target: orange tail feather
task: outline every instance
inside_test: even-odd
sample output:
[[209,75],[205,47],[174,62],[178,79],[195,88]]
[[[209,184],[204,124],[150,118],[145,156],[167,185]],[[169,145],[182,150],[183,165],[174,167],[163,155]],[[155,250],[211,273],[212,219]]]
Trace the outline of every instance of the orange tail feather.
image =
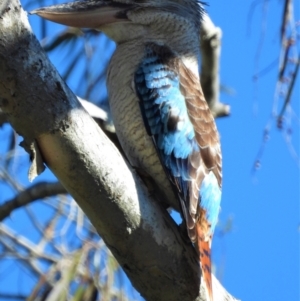
[[201,226],[199,224],[199,220],[196,225],[197,231],[197,244],[199,255],[202,272],[203,277],[206,287],[208,295],[210,301],[213,301],[212,283],[211,270],[211,257],[210,242],[204,240],[204,237],[201,230]]

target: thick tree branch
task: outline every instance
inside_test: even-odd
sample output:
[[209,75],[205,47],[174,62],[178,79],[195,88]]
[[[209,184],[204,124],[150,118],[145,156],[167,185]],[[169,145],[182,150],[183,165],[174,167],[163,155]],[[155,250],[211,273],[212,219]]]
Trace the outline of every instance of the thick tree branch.
[[[134,285],[147,300],[179,300],[184,301],[205,300],[204,294],[199,295],[200,271],[196,254],[192,245],[184,240],[170,216],[155,201],[133,171],[130,170],[117,150],[81,106],[75,96],[65,85],[49,61],[30,30],[26,16],[17,0],[8,2],[0,17],[0,108],[8,117],[9,121],[17,132],[24,137],[27,146],[35,150],[35,154],[40,154],[44,161],[74,198],[87,215]],[[215,300],[235,300],[223,290],[218,282],[214,281]]]
[[0,109],[0,126],[1,126],[5,123],[7,122],[7,117]]

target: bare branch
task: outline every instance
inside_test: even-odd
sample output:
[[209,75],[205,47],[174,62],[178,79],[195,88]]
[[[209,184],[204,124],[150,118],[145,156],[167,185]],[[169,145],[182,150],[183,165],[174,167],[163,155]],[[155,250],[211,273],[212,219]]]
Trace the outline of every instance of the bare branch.
[[[8,242],[5,236],[4,237],[5,231],[2,231],[3,229],[6,230],[6,229],[3,224],[0,224],[1,229],[0,230],[1,235],[0,238],[0,242],[3,246],[5,250],[3,254],[7,257],[11,256],[10,257],[18,260],[27,267],[29,271],[30,271],[36,276],[41,276],[43,273],[38,264],[36,258],[26,254],[27,255],[20,254],[17,250],[15,246],[9,240]],[[26,245],[26,243],[22,245]],[[26,246],[24,249],[26,250]],[[14,241],[17,242],[17,240]]]
[[296,63],[295,69],[292,75],[290,84],[289,84],[288,88],[284,102],[284,104],[279,115],[277,119],[277,126],[278,128],[282,128],[282,122],[283,116],[285,112],[287,107],[290,103],[291,101],[291,97],[292,93],[294,90],[295,85],[298,74],[300,62],[300,52],[299,55],[298,59]]
[[286,28],[288,23],[292,18],[293,3],[292,0],[285,0],[284,2],[284,6],[282,19],[280,32],[281,38],[280,36],[282,45],[285,43],[285,38]]
[[230,112],[230,106],[220,102],[219,95],[220,87],[219,72],[221,45],[221,40],[222,32],[220,28],[215,26],[207,14],[204,14],[201,26],[201,52],[202,58],[201,79],[201,83],[206,100],[208,103],[211,110],[215,117],[229,116]]
[[27,298],[27,296],[19,294],[13,294],[1,293],[0,291],[0,299],[5,300],[26,300]]
[[[2,237],[2,238],[6,237],[10,239],[16,245],[23,248],[26,252],[27,253],[34,258],[37,258],[45,260],[51,262],[56,262],[59,258],[58,256],[45,254],[43,249],[41,248],[37,248],[37,246],[31,242],[26,238],[17,234],[16,232],[6,226],[2,223],[0,225],[0,233]],[[1,239],[1,243],[3,243],[4,239]]]
[[25,190],[12,199],[6,202],[0,206],[0,221],[1,221],[10,215],[12,211],[16,209],[27,205],[37,200],[47,197],[54,196],[54,195],[66,193],[65,188],[59,182],[53,183],[44,182],[40,182]]
[[45,40],[43,41],[42,42],[43,47],[46,52],[50,52],[51,51],[61,44],[71,40],[76,39],[80,36],[84,35],[83,34],[82,30],[77,28],[71,27],[67,27],[65,30],[58,35],[56,36],[54,40],[47,44],[46,44]]

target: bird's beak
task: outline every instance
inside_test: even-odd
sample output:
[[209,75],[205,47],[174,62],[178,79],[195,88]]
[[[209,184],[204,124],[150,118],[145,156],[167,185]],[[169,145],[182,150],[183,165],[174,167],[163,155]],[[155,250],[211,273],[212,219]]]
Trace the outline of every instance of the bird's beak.
[[93,28],[97,29],[103,25],[120,22],[128,22],[128,19],[126,17],[126,12],[130,9],[132,5],[128,4],[104,0],[97,1],[93,0],[89,0],[87,1],[80,1],[46,7],[41,8],[31,11],[30,14],[36,14],[45,19],[61,24],[73,27],[84,28]]

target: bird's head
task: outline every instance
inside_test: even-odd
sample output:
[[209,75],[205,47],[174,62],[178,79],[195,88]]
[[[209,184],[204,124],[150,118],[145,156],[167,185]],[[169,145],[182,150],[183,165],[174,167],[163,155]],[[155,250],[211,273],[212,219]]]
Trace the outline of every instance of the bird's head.
[[79,1],[37,9],[31,12],[51,21],[69,26],[83,28],[94,28],[102,31],[118,43],[134,39],[145,39],[165,42],[167,39],[176,39],[184,44],[188,43],[187,39],[199,38],[199,33],[202,10],[202,6],[198,0],[89,0],[87,1]]

